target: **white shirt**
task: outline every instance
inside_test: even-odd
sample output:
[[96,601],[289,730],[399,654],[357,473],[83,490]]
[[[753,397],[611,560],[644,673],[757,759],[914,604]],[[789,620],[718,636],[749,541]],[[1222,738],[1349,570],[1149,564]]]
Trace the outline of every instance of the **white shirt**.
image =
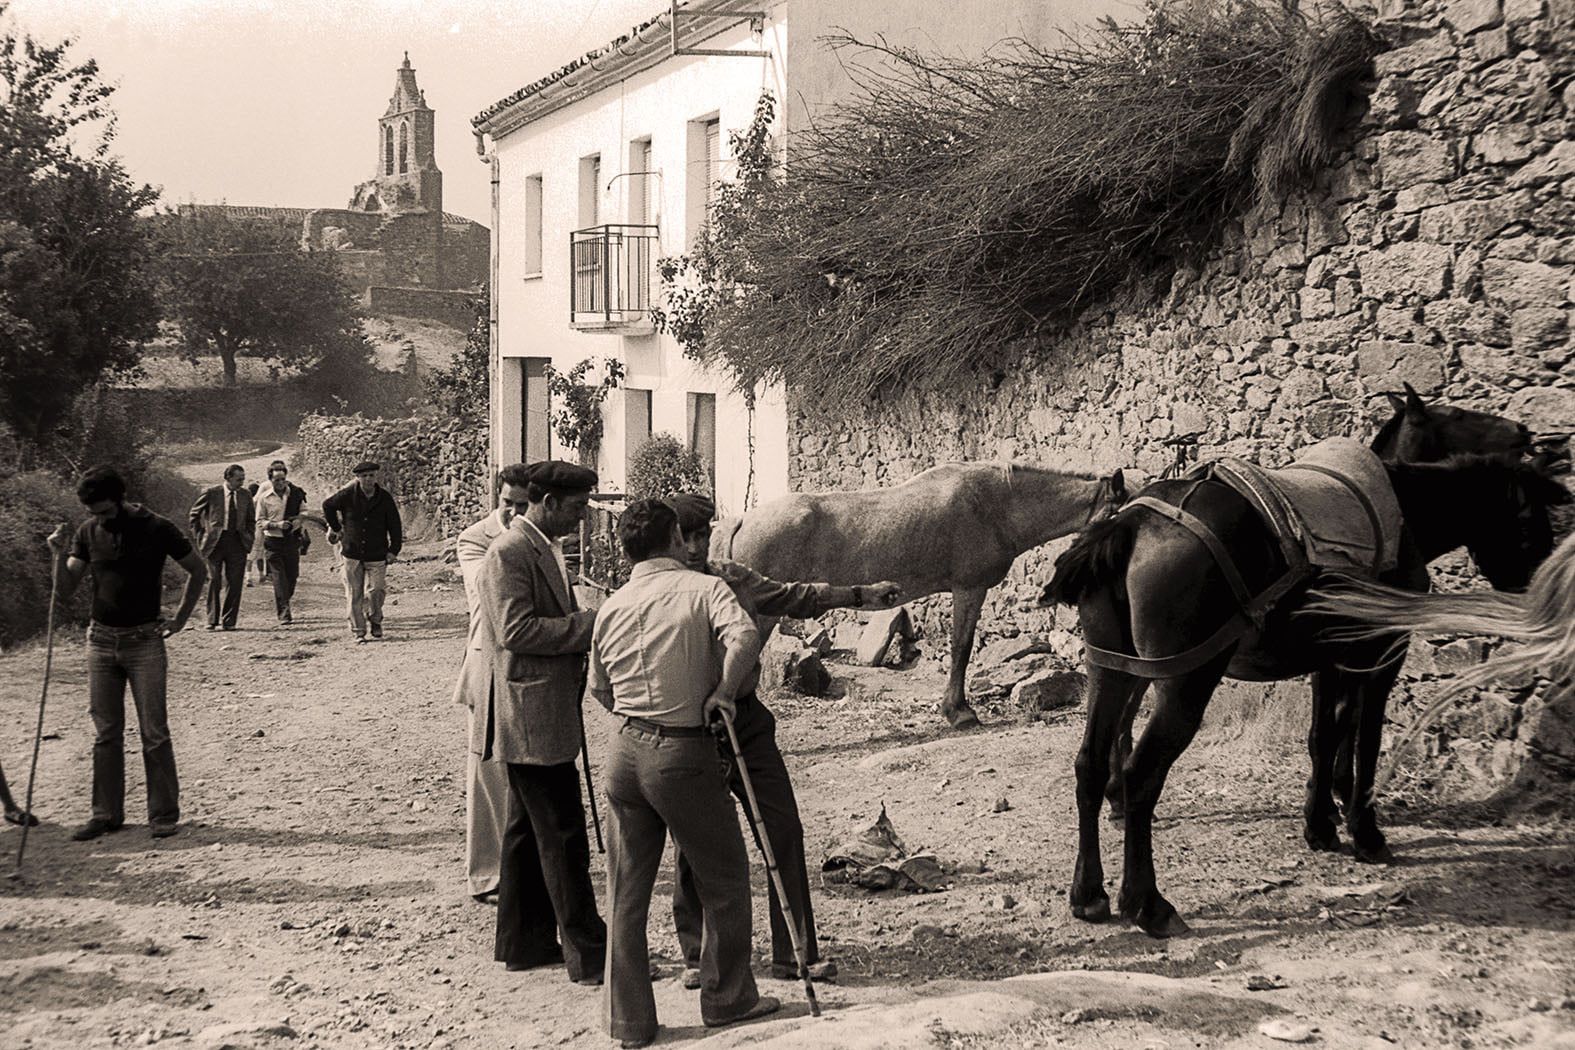
[[567,568],[565,556],[562,549],[561,541],[549,538],[524,515],[516,515],[516,520],[522,522],[526,528],[533,532],[549,546],[559,570],[566,593],[573,595],[572,582]]

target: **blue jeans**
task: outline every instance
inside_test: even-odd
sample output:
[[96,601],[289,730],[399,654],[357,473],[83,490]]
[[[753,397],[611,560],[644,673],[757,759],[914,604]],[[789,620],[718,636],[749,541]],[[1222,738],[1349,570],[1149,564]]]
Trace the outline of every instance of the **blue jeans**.
[[92,817],[119,825],[124,822],[124,773],[125,687],[130,684],[138,717],[148,795],[149,825],[156,828],[176,825],[179,819],[179,784],[166,710],[167,655],[160,621],[121,629],[93,622],[87,632],[87,648],[91,715],[94,725]]

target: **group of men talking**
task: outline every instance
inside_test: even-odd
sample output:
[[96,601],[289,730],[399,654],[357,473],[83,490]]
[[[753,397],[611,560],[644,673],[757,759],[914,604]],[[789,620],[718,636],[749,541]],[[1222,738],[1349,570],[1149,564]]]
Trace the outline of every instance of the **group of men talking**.
[[[705,495],[683,494],[631,503],[618,519],[619,540],[632,566],[629,580],[594,610],[580,607],[561,541],[578,530],[598,480],[593,470],[561,461],[507,466],[498,477],[498,508],[460,535],[457,551],[471,613],[468,643],[455,697],[470,710],[467,792],[467,888],[480,901],[497,894],[496,959],[515,971],[562,964],[575,984],[603,987],[603,1021],[624,1048],[650,1045],[658,1028],[646,934],[651,897],[668,834],[677,849],[673,914],[685,963],[684,986],[699,989],[702,1018],[712,1028],[770,1014],[780,1003],[758,992],[751,968],[752,919],[748,861],[731,795],[745,797],[738,759],[747,767],[764,826],[750,826],[773,847],[788,901],[769,884],[773,977],[799,975],[789,923],[795,923],[813,979],[835,977],[834,962],[819,959],[800,818],[771,713],[757,696],[762,635],[757,617],[815,617],[837,607],[892,607],[903,597],[894,582],[851,587],[771,581],[742,565],[708,558],[715,505]],[[608,808],[607,923],[598,910],[589,872],[590,850],[575,759],[584,747],[583,695],[587,692],[617,720],[602,764]],[[739,755],[713,732],[720,718],[733,722]]]

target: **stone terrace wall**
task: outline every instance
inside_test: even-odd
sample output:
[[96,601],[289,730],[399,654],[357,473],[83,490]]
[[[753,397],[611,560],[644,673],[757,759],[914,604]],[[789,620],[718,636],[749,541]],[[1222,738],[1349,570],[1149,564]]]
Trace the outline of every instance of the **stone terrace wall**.
[[[1250,215],[1202,267],[1178,273],[1165,293],[1092,313],[1053,345],[1026,349],[1020,369],[950,393],[878,405],[859,418],[823,418],[797,405],[790,423],[790,476],[795,490],[846,489],[896,483],[940,461],[1015,457],[1065,469],[1104,470],[1129,464],[1156,474],[1170,459],[1161,442],[1176,433],[1201,432],[1203,453],[1230,453],[1280,465],[1301,445],[1336,434],[1368,435],[1388,412],[1377,394],[1409,381],[1424,393],[1518,417],[1543,434],[1575,430],[1575,377],[1569,331],[1575,239],[1575,0],[1385,0],[1377,22],[1394,47],[1378,58],[1370,109],[1357,129],[1348,159],[1300,197]],[[1031,607],[1062,543],[1022,557],[984,611],[981,636],[1050,631],[1050,613]],[[942,638],[950,602],[919,612],[931,638]],[[1412,676],[1433,671],[1425,657],[1412,663]]]
[[369,312],[378,316],[399,316],[430,320],[467,332],[475,323],[474,299],[478,293],[415,287],[372,286],[369,290]]
[[381,483],[398,501],[408,529],[420,517],[426,517],[444,538],[452,537],[485,514],[490,506],[490,482],[487,476],[488,438],[485,428],[456,420],[421,417],[402,419],[373,419],[309,415],[302,419],[298,435],[298,465],[316,475],[323,482],[322,498],[353,480],[351,470],[360,460],[371,459],[382,465]]

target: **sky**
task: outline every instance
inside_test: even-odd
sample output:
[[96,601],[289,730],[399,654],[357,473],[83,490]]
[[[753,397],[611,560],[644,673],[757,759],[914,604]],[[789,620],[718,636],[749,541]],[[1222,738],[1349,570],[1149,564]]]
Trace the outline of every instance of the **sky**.
[[96,59],[106,80],[119,86],[111,102],[119,120],[114,150],[133,177],[161,189],[164,203],[202,202],[299,207],[346,207],[355,185],[373,177],[377,154],[377,120],[385,111],[406,49],[429,106],[436,110],[436,157],[444,178],[445,209],[487,224],[490,207],[487,168],[476,156],[468,121],[488,105],[665,9],[661,0],[30,0],[12,0],[4,19],[45,44],[75,37],[75,57]]

